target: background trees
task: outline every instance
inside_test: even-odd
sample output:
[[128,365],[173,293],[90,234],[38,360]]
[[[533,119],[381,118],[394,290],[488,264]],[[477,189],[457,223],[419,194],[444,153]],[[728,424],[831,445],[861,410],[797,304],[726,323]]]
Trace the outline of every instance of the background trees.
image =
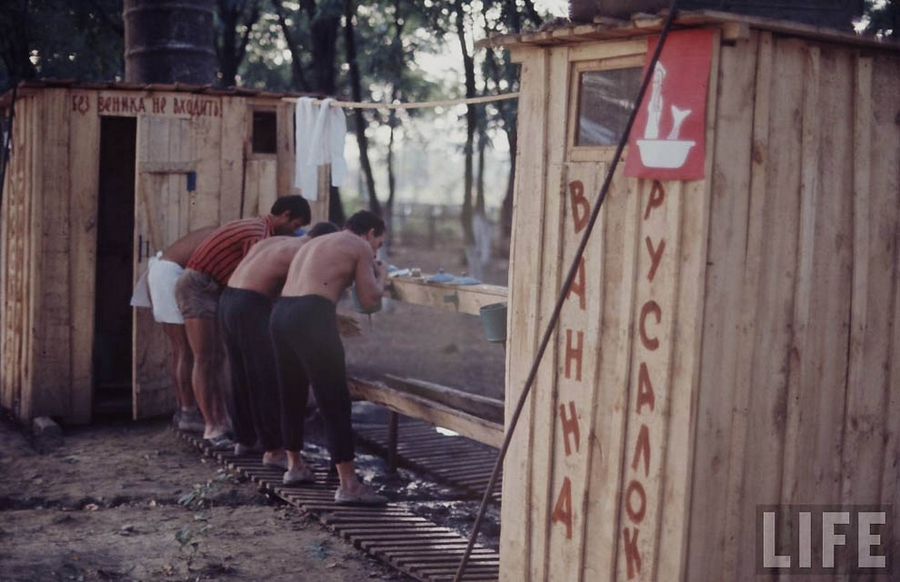
[[[337,96],[354,101],[407,102],[512,92],[518,89],[518,72],[505,51],[495,49],[473,50],[473,41],[486,36],[538,28],[549,16],[536,9],[535,0],[215,0],[217,15],[215,24],[219,84]],[[401,140],[427,132],[415,124],[416,117],[452,116],[460,168],[451,198],[463,208],[462,227],[468,243],[474,242],[473,217],[484,214],[488,178],[496,184],[497,170],[486,155],[497,148],[514,154],[516,147],[516,101],[504,101],[437,112],[414,110],[348,110],[348,128],[359,151],[361,203],[389,218],[396,199],[401,176],[397,166]],[[92,81],[121,79],[123,71],[123,37],[122,0],[0,0],[0,92],[22,79],[45,77]],[[884,37],[900,35],[900,0],[866,0],[867,10],[857,28]],[[500,222],[509,234],[515,157],[509,154]],[[459,78],[435,73],[425,60],[443,54],[443,62],[452,64]],[[331,216],[340,222],[344,214],[339,193],[334,192]]]

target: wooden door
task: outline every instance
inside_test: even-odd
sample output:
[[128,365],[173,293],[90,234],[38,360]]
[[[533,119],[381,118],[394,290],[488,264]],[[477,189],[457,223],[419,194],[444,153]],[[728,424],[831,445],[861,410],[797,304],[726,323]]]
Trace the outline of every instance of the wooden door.
[[[192,120],[169,117],[145,116],[138,118],[135,193],[134,271],[135,281],[147,269],[148,259],[187,233],[191,200],[189,190],[194,168],[191,125]],[[169,413],[175,408],[174,387],[172,381],[171,351],[161,324],[155,323],[150,309],[134,308],[133,316],[133,418],[138,419]]]

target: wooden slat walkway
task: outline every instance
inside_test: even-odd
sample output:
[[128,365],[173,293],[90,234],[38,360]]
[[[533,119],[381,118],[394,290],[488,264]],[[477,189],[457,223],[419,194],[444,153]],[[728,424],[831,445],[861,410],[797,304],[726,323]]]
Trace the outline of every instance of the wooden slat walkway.
[[[326,526],[362,550],[421,582],[445,582],[453,580],[460,560],[467,544],[467,539],[454,530],[439,526],[411,512],[404,503],[390,503],[383,507],[370,508],[337,505],[332,500],[339,481],[324,468],[314,468],[315,484],[286,487],[281,482],[283,471],[262,466],[260,456],[238,457],[231,452],[213,452],[195,435],[173,429],[176,434],[233,471],[241,474],[302,511],[315,517]],[[476,582],[496,581],[499,577],[499,553],[477,543],[462,580]]]
[[[461,436],[449,436],[438,433],[432,425],[421,421],[412,421],[398,425],[398,461],[402,465],[431,474],[448,483],[463,488],[474,497],[481,498],[488,483],[499,451],[492,447],[471,440]],[[380,453],[386,455],[388,451],[388,428],[386,427],[357,428],[355,432],[360,440]],[[492,494],[492,499],[500,504],[502,488],[502,473]]]

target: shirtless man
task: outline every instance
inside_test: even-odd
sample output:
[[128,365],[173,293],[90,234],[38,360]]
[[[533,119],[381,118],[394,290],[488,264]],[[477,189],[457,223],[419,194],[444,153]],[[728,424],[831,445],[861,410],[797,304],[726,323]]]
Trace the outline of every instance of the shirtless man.
[[384,222],[370,211],[361,211],[349,218],[342,232],[321,236],[305,244],[292,261],[282,293],[272,310],[271,329],[275,350],[282,407],[282,433],[289,464],[283,479],[286,483],[312,482],[313,475],[300,456],[303,444],[303,414],[310,384],[314,392],[325,427],[331,460],[336,466],[340,481],[335,497],[336,503],[378,505],[386,503],[385,499],[360,482],[355,473],[351,417],[351,403],[347,384],[343,346],[339,336],[335,307],[343,291],[355,282],[358,299],[363,309],[374,309],[380,302],[387,274],[386,267],[374,258],[384,239]]
[[149,259],[147,277],[147,284],[154,320],[162,325],[172,350],[172,377],[178,409],[176,416],[177,427],[182,430],[201,431],[205,428],[202,415],[197,407],[191,380],[193,357],[186,335],[184,321],[175,299],[175,285],[193,252],[217,227],[211,226],[189,233]]
[[256,243],[272,236],[291,234],[311,221],[309,203],[299,195],[290,195],[277,198],[267,216],[232,221],[213,231],[194,251],[176,285],[175,293],[179,308],[185,320],[185,330],[194,358],[192,381],[196,398],[205,421],[204,440],[213,451],[233,448],[234,444],[229,435],[231,423],[226,410],[226,398],[219,378],[221,370],[222,358],[219,347],[221,342],[217,313],[219,297],[236,267]]
[[263,240],[254,245],[232,274],[219,302],[218,314],[231,369],[232,424],[235,436],[235,454],[242,455],[249,453],[258,441],[264,451],[262,465],[288,469],[288,464],[282,444],[280,402],[274,353],[269,328],[272,304],[282,289],[291,261],[298,250],[310,240],[318,236],[338,231],[338,226],[328,222],[319,222],[301,237],[278,236]]

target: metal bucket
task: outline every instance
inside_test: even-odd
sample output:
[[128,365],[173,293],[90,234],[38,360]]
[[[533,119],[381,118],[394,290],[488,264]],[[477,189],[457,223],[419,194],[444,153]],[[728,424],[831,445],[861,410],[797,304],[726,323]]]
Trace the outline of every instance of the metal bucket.
[[214,17],[215,5],[212,0],[125,0],[123,14],[125,26],[125,81],[143,83],[172,83],[176,82],[201,85],[213,83],[217,67],[214,39]]
[[505,342],[507,329],[507,303],[495,303],[487,305],[481,307],[479,311],[480,317],[483,325],[486,338],[489,342]]
[[380,298],[378,304],[373,308],[368,310],[363,308],[359,300],[355,284],[351,288],[351,293],[354,309],[358,312],[364,314],[370,314],[375,313],[381,310],[382,306],[382,301]]

